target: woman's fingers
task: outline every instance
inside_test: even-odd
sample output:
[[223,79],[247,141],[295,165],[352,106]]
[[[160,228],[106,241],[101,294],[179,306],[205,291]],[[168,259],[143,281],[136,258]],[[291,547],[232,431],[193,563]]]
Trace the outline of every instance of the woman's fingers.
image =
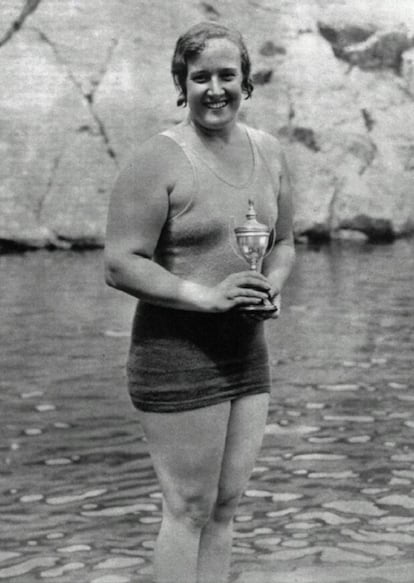
[[262,303],[264,298],[260,297],[248,296],[243,296],[239,295],[239,296],[233,298],[235,305],[243,305],[260,304]]
[[245,271],[232,274],[211,290],[211,297],[212,311],[226,311],[234,307],[251,304],[260,304],[266,299],[270,298],[271,290],[271,286],[266,277],[259,273],[251,271]]
[[271,290],[271,287],[265,276],[259,273],[249,271],[247,272],[242,272],[232,275],[232,282],[237,285],[241,287],[251,287],[261,289],[267,292]]
[[260,290],[249,287],[236,287],[236,288],[229,290],[228,298],[231,299],[239,297],[247,299],[247,300],[253,298],[257,298],[261,300],[268,298],[268,293]]
[[242,280],[253,281],[262,282],[269,286],[270,288],[270,285],[267,279],[262,273],[251,270],[247,271],[245,271],[236,273],[231,276],[232,277],[239,278]]

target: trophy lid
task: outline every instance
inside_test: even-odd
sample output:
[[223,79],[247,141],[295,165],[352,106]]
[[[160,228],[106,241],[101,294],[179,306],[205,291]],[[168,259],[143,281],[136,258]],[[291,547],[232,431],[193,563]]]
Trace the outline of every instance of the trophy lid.
[[246,219],[245,223],[241,226],[234,229],[236,234],[250,234],[248,233],[257,234],[259,233],[264,234],[269,234],[270,230],[268,226],[257,221],[257,214],[255,210],[253,200],[249,199],[248,203],[249,205],[248,211],[246,214]]

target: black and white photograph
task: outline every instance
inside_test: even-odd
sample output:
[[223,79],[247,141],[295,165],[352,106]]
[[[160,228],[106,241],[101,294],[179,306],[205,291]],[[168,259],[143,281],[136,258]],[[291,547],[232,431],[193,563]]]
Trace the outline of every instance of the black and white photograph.
[[414,583],[414,0],[0,0],[0,449],[0,582],[12,583]]

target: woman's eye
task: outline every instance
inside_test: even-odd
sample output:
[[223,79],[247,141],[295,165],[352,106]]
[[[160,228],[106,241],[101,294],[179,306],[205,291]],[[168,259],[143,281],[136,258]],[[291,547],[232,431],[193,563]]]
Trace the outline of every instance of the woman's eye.
[[228,81],[230,81],[236,78],[237,74],[237,72],[232,70],[223,70],[220,75],[221,79]]
[[197,75],[193,77],[192,76],[192,80],[196,83],[205,83],[207,81],[207,77],[204,75]]

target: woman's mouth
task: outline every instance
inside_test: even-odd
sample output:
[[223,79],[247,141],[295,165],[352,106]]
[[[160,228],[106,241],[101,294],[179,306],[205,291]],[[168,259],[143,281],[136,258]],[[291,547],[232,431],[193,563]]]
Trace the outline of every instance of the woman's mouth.
[[221,101],[210,102],[206,102],[205,105],[207,108],[217,110],[224,108],[228,103],[228,100],[219,100]]

